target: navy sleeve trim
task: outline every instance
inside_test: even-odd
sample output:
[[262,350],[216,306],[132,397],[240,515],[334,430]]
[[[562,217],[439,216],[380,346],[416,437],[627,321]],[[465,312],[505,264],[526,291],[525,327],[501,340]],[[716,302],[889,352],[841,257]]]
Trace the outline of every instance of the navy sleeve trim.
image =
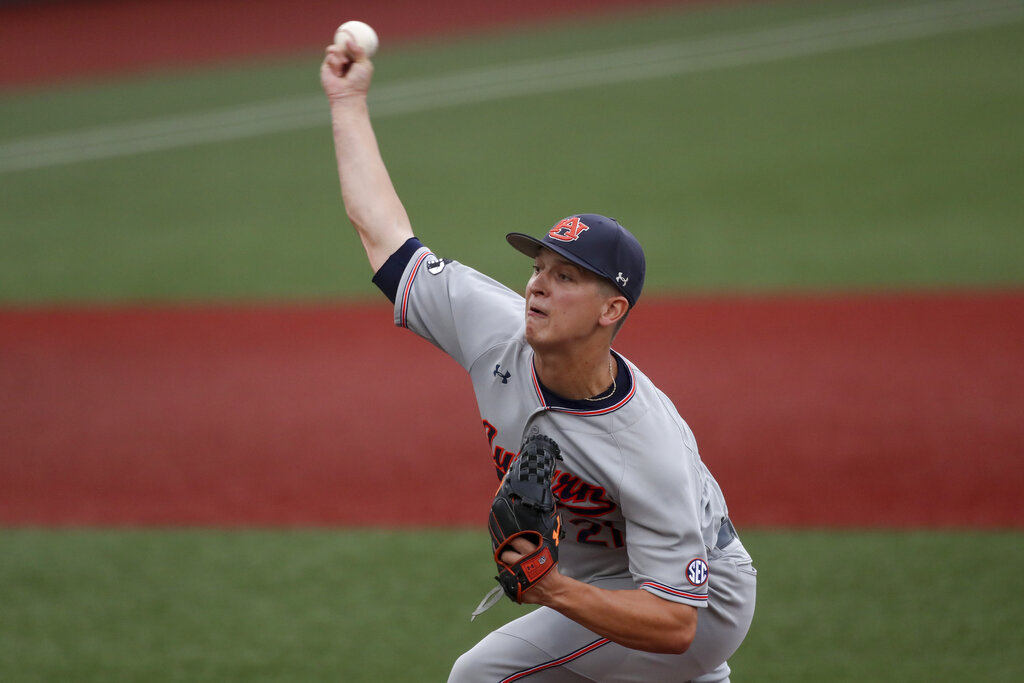
[[398,288],[405,270],[413,255],[424,245],[415,237],[411,237],[397,250],[393,253],[374,275],[372,281],[387,297],[393,304],[396,300]]

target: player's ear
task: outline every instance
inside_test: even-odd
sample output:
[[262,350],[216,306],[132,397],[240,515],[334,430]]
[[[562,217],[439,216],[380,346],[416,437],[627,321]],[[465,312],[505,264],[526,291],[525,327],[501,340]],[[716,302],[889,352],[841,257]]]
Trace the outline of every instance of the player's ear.
[[629,310],[629,305],[628,301],[624,296],[616,295],[605,300],[599,322],[604,326],[613,326],[618,324],[625,317]]

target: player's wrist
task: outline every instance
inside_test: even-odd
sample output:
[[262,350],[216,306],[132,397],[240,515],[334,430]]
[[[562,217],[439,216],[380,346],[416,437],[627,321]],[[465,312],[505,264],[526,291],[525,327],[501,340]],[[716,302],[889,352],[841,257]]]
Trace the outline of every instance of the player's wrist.
[[557,566],[535,586],[536,595],[534,601],[538,604],[560,611],[568,611],[581,599],[580,589],[586,589],[587,585],[560,573]]
[[360,113],[368,112],[367,97],[367,92],[362,90],[347,90],[342,92],[328,92],[327,97],[332,113],[339,111],[356,111]]

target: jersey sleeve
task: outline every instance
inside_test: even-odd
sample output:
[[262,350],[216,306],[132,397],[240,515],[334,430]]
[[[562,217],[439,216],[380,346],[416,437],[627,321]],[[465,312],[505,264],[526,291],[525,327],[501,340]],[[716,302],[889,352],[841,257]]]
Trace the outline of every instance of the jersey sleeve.
[[396,325],[407,328],[442,349],[468,371],[476,359],[493,346],[522,334],[524,323],[524,300],[520,295],[498,282],[454,260],[441,258],[422,245],[414,247],[394,290],[394,320]]
[[[701,483],[694,467],[694,462],[699,462],[692,436],[671,427],[647,425],[643,430],[645,438],[636,442],[645,451],[635,452],[626,461],[620,492],[620,503],[625,520],[628,558],[631,572],[638,587],[668,600],[703,607],[707,605],[709,568],[707,552],[701,527]],[[656,443],[650,439],[651,434],[672,434]]]

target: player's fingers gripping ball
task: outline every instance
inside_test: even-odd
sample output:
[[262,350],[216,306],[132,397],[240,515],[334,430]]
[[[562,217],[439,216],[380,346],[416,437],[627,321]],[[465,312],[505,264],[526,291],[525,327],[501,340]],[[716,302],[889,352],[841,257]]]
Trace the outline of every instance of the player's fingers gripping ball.
[[[522,595],[552,570],[558,561],[558,542],[564,534],[551,487],[555,469],[555,461],[561,459],[559,448],[551,438],[540,434],[535,434],[527,438],[519,454],[512,461],[493,500],[488,525],[498,571],[497,581],[508,597],[519,604],[522,600]],[[513,564],[506,564],[501,557],[515,538],[523,538],[537,546],[536,550],[524,555]]]
[[373,28],[364,22],[352,20],[344,23],[337,28],[335,35],[335,43],[346,49],[349,41],[353,42],[363,50],[367,58],[373,57],[377,50],[379,43],[378,37]]

